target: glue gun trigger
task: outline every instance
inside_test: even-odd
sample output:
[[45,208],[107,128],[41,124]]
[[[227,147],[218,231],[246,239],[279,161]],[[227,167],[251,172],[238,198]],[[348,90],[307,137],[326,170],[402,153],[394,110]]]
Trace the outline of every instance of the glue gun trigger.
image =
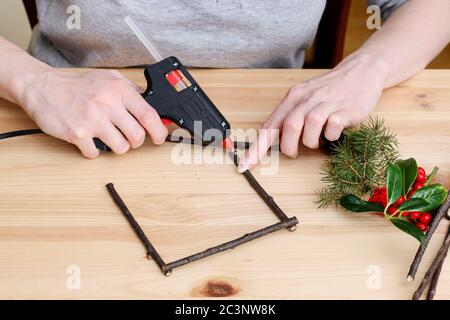
[[173,124],[175,123],[173,121],[166,118],[161,118],[162,123],[167,127]]

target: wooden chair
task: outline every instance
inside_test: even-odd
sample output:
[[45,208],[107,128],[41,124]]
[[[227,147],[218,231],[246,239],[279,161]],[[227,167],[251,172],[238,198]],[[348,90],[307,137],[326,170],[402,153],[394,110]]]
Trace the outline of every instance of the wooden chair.
[[317,31],[315,42],[313,46],[310,50],[312,51],[311,59],[305,62],[304,68],[332,68],[338,64],[342,59],[348,18],[351,4],[351,0],[327,0],[327,4]]
[[30,25],[33,30],[34,26],[38,23],[38,18],[36,5],[35,0],[22,0],[23,4],[25,8]]
[[[332,68],[342,60],[345,36],[347,23],[351,2],[351,0],[327,0],[326,7],[321,21],[319,25],[314,45],[312,49],[312,57],[305,64],[305,68]],[[30,24],[32,29],[38,22],[37,12],[35,0],[22,0],[25,7]]]

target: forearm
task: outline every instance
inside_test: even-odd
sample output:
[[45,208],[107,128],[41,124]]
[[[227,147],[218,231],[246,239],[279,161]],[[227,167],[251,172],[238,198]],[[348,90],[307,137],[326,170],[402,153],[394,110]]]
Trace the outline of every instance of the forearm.
[[385,88],[395,85],[409,78],[426,67],[426,65],[450,42],[450,1],[446,0],[434,0],[430,1],[416,0],[410,0],[396,10],[388,20],[383,24],[382,28],[369,38],[367,42],[351,56],[365,55],[371,57],[382,63],[386,73]]
[[26,78],[34,74],[53,69],[46,64],[32,57],[24,50],[16,46],[1,36],[0,37],[0,97],[15,103],[20,104],[21,100],[21,96],[24,89],[22,84],[24,83]]

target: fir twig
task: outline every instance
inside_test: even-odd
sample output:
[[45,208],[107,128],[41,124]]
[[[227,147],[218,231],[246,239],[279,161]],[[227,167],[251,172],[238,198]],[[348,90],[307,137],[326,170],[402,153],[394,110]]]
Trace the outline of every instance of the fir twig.
[[322,168],[322,181],[326,186],[316,192],[318,196],[316,203],[321,207],[325,208],[332,204],[336,204],[341,197],[347,194],[353,194],[362,197],[365,193],[373,191],[377,187],[384,184],[388,164],[395,161],[398,157],[398,153],[397,149],[398,143],[394,134],[390,132],[388,128],[384,126],[384,121],[379,118],[370,118],[366,123],[355,129],[345,129],[341,137],[338,141],[331,143],[329,160],[328,158]]

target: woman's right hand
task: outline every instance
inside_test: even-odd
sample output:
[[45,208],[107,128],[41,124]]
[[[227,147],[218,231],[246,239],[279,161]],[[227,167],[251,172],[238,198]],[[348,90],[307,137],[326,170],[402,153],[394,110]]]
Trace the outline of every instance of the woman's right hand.
[[93,141],[94,136],[99,138],[116,153],[125,153],[130,148],[137,148],[143,144],[147,131],[155,144],[163,143],[168,133],[158,114],[141,96],[138,91],[138,86],[124,77],[120,72],[112,70],[98,70],[81,73],[68,73],[50,68],[41,72],[31,74],[21,78],[19,89],[18,102],[43,131],[48,134],[76,145],[86,158],[95,158],[100,154]]

